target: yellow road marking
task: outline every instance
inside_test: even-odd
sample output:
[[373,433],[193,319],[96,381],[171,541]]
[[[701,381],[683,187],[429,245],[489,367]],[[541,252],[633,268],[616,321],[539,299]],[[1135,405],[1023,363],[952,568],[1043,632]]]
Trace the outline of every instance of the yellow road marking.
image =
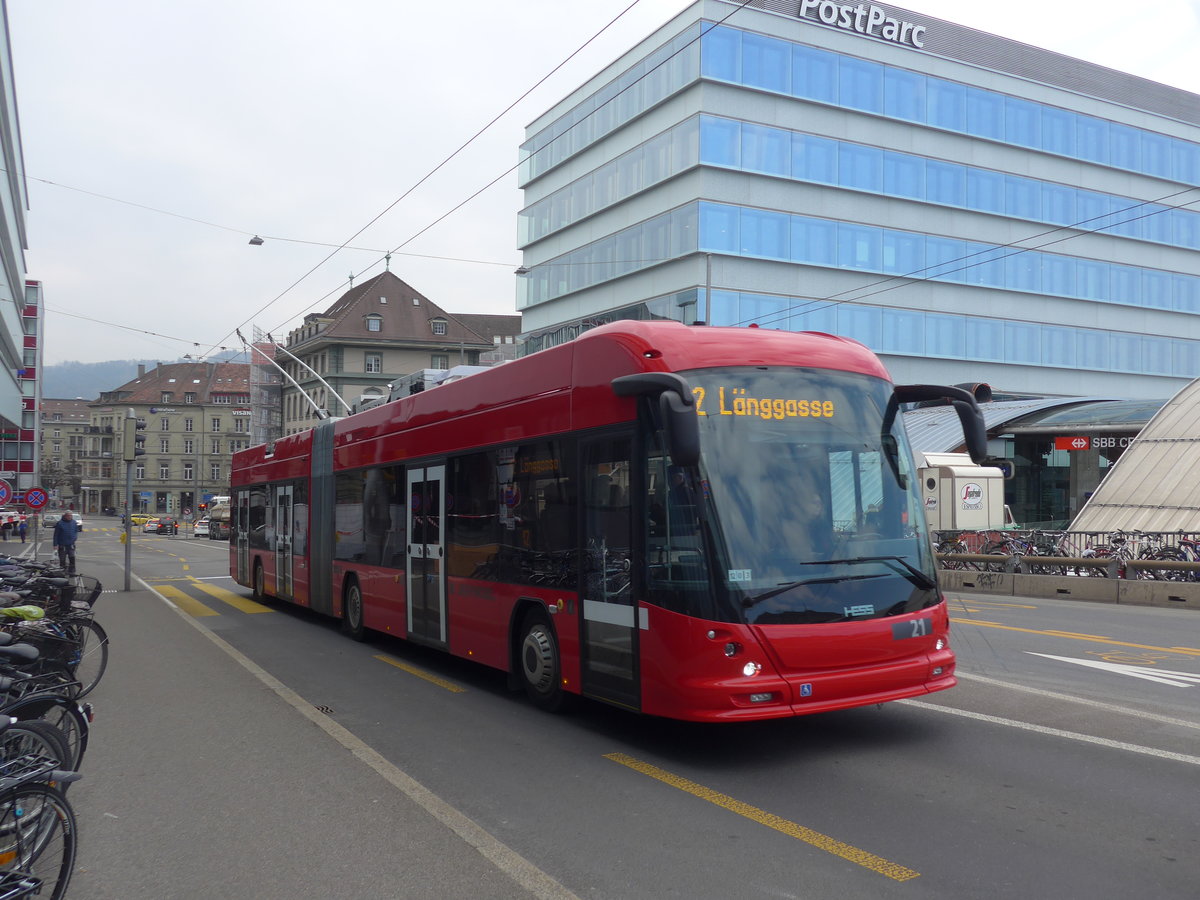
[[417,667],[385,655],[376,655],[374,658],[407,672],[454,693],[466,692],[466,689],[447,680],[441,678]]
[[212,616],[219,615],[219,613],[191,597],[178,588],[167,585],[158,585],[156,588],[157,592],[166,597],[187,613],[195,617]]
[[950,602],[960,604],[965,606],[980,607],[992,609],[1003,609],[1007,608],[1020,609],[1039,609],[1034,605],[1026,604],[1006,603],[994,601],[984,601],[970,600],[960,597],[954,599]]
[[897,881],[906,881],[918,877],[920,873],[750,805],[622,753],[610,753],[606,758],[770,828]]
[[224,589],[196,581],[195,587],[244,613],[260,613],[273,612],[271,608],[253,600]]
[[1103,636],[1075,633],[1063,631],[1030,629],[979,620],[951,617],[951,623],[996,628],[1013,631],[1055,637],[1065,637],[1073,639],[1148,650],[1200,656],[1200,648],[1176,647],[1163,647],[1152,645],[1145,645],[1113,639]]

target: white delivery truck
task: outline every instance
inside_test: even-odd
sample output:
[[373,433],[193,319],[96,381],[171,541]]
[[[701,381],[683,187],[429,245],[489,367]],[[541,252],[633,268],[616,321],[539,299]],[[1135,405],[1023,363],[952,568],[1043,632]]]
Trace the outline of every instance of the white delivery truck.
[[918,453],[918,473],[926,516],[931,532],[946,531],[996,530],[1011,527],[1011,515],[1004,503],[1004,477],[1001,468],[973,464],[967,453]]

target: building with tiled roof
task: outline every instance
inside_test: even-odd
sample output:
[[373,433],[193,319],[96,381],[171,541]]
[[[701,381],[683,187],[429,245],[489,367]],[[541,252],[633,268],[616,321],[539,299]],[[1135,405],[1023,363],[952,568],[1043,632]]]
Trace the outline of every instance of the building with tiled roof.
[[133,465],[133,510],[196,518],[213,495],[229,495],[230,458],[233,452],[251,444],[250,366],[244,363],[163,363],[150,370],[139,364],[136,378],[112,390],[102,392],[97,400],[89,403],[91,428],[83,456],[85,512],[124,509],[127,466],[123,459],[123,424],[131,409],[135,418],[144,423],[145,453]]
[[444,370],[453,366],[486,364],[505,357],[504,349],[515,350],[521,319],[519,315],[452,314],[444,310],[388,270],[348,290],[323,313],[307,315],[302,324],[288,334],[286,344],[276,355],[276,361],[295,383],[286,382],[282,390],[283,434],[309,429],[318,419],[317,408],[338,417],[363,399],[388,397],[389,385],[427,369]]

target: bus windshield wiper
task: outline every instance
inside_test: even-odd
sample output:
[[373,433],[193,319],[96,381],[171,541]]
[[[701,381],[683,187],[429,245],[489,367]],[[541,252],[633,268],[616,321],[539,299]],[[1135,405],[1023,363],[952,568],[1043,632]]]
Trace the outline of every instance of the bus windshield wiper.
[[[884,577],[878,574],[859,574],[861,575],[836,576],[808,579],[803,579],[782,583],[775,588],[753,596],[748,596],[742,600],[742,608],[748,608],[797,587],[818,584],[839,583],[850,580],[860,580]],[[807,565],[812,563],[802,563]]]
[[908,563],[903,557],[895,556],[861,556],[851,558],[806,562],[805,565],[818,564],[855,564],[865,562],[897,563],[899,567],[889,566],[920,588],[931,590],[937,587],[936,582],[925,573]]

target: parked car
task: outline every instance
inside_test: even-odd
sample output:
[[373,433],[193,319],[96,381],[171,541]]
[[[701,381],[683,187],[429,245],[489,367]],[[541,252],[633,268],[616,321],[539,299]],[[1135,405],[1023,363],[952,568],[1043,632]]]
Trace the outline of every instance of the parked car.
[[143,533],[166,534],[178,534],[178,522],[172,517],[164,516],[150,518],[143,526]]
[[208,517],[203,517],[195,522],[193,529],[193,537],[208,537],[210,534],[210,521]]
[[151,514],[142,512],[135,512],[130,517],[130,521],[132,525],[141,527],[144,526],[149,519],[153,517]]

